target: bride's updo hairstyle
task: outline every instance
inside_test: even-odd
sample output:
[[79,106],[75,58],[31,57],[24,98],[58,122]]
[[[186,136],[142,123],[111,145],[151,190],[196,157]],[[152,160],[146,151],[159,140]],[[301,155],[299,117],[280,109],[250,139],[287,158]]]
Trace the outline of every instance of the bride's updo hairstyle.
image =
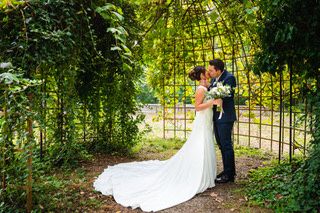
[[201,66],[196,66],[194,69],[189,72],[189,78],[194,81],[196,80],[200,81],[198,80],[201,80],[201,74],[205,74],[206,70],[205,67]]

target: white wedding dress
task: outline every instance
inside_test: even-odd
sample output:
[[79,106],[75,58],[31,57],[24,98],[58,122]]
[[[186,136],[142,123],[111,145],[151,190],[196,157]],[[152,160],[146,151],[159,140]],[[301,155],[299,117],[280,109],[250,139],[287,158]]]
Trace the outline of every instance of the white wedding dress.
[[[188,139],[180,150],[173,156],[169,159],[164,161],[153,160],[138,162],[123,163],[108,167],[94,182],[94,189],[105,195],[113,195],[116,202],[126,207],[130,207],[135,208],[139,207],[144,211],[157,211],[177,205],[190,199],[195,195],[204,191],[208,188],[215,186],[216,170],[216,160],[213,137],[212,108],[210,108],[197,112],[193,125],[192,131]],[[206,87],[200,86],[196,89],[207,89]]]

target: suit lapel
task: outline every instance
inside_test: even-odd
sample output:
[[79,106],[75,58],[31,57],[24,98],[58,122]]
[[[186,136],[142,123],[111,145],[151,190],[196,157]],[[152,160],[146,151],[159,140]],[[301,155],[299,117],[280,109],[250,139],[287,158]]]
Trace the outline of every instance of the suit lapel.
[[220,77],[218,81],[219,82],[223,81],[227,75],[227,70],[224,70],[224,71]]

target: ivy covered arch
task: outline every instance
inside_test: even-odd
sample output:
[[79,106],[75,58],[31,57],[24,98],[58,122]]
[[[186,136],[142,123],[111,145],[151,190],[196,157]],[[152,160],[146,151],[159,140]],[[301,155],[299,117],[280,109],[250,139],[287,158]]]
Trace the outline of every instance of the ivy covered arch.
[[[205,1],[197,0],[189,1],[172,1],[168,3],[162,1],[154,11],[155,16],[154,21],[147,32],[145,45],[148,50],[145,56],[148,62],[148,82],[153,88],[163,107],[161,116],[163,120],[163,137],[179,137],[186,138],[191,128],[194,112],[189,109],[192,102],[195,87],[194,83],[188,80],[187,74],[194,66],[201,65],[207,67],[210,59],[217,58],[224,60],[227,70],[233,73],[237,80],[237,84],[235,100],[238,120],[235,125],[233,134],[235,143],[252,147],[269,149],[278,153],[280,158],[284,153],[290,153],[290,156],[296,152],[305,153],[307,142],[310,136],[307,126],[306,118],[302,123],[299,119],[305,116],[308,105],[301,97],[299,90],[300,80],[287,68],[281,73],[272,75],[268,73],[264,73],[253,69],[253,57],[256,52],[260,48],[257,41],[256,25],[259,24],[259,14],[257,14],[257,8],[253,1]],[[300,109],[303,104],[305,110]]]

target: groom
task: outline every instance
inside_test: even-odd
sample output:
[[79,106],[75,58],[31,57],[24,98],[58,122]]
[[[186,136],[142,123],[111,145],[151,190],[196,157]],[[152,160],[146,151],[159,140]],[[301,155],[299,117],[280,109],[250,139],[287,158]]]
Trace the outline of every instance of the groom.
[[[220,183],[234,182],[235,176],[235,162],[233,144],[231,136],[234,123],[236,121],[236,117],[234,99],[234,89],[231,97],[223,98],[223,114],[220,120],[219,117],[220,112],[218,111],[216,106],[214,106],[213,111],[213,116],[214,130],[216,141],[221,151],[223,164],[223,171],[217,175],[215,182]],[[219,59],[209,60],[208,74],[212,80],[210,85],[209,90],[217,85],[217,82],[221,82],[225,85],[230,85],[232,89],[236,87],[236,80],[234,76],[230,73],[224,69],[224,64],[222,60]]]

